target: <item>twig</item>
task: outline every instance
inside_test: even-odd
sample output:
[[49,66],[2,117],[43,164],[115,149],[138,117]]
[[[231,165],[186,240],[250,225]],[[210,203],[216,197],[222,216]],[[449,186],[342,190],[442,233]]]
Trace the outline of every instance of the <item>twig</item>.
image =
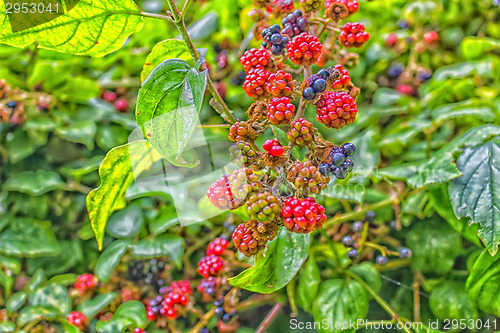
[[203,316],[200,320],[189,332],[190,333],[199,333],[200,330],[204,327],[205,327],[208,322],[213,316],[215,311],[215,307],[211,307],[213,308]]
[[279,313],[282,309],[283,305],[282,303],[276,303],[256,330],[256,333],[264,333],[271,325]]
[[364,208],[358,211],[354,211],[335,216],[323,224],[324,228],[332,225],[346,222],[354,220],[363,217],[368,211],[373,210],[377,210],[384,207],[391,205],[398,202],[398,198],[391,198],[384,200],[374,204],[368,205]]

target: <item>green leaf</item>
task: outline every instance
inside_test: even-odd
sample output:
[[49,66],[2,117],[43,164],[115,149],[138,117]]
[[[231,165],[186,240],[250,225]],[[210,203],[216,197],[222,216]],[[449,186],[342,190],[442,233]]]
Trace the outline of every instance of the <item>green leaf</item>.
[[0,234],[0,253],[13,256],[22,257],[33,257],[55,255],[59,253],[60,249],[52,230],[48,221],[37,221],[26,218],[15,218],[8,228]]
[[367,129],[352,140],[356,147],[356,154],[352,158],[354,163],[353,178],[349,181],[354,182],[362,182],[369,177],[373,170],[375,168],[379,165],[381,160],[380,153],[376,145],[377,140],[376,135],[376,131],[373,129]]
[[183,40],[173,39],[167,39],[155,45],[151,51],[148,55],[141,74],[141,81],[144,82],[155,68],[161,63],[165,60],[170,59],[179,59],[187,61],[192,61],[192,57],[190,52]]
[[397,166],[387,167],[379,170],[378,175],[389,179],[404,180],[412,187],[422,187],[427,185],[449,181],[462,175],[454,163],[454,154],[462,150],[465,145],[471,146],[480,144],[492,136],[500,135],[500,126],[490,125],[484,125],[473,128],[451,141],[438,151],[434,153],[432,157],[421,162],[409,163]]
[[237,276],[229,279],[230,284],[247,290],[266,294],[274,292],[284,287],[297,273],[307,257],[310,243],[310,234],[299,234],[290,232],[283,227],[279,234],[273,241],[269,242],[265,254],[261,254],[256,257],[254,266],[244,271]]
[[461,239],[459,234],[457,233],[443,221],[438,219],[420,221],[414,225],[406,237],[406,244],[413,252],[412,262],[411,264],[414,269],[424,273],[433,272],[440,275],[447,273],[453,266],[456,258],[460,252],[461,246]]
[[17,325],[21,327],[31,322],[38,320],[53,320],[57,318],[60,314],[58,310],[52,307],[48,306],[41,306],[29,305],[22,309],[19,313],[17,320]]
[[137,301],[129,301],[119,306],[114,315],[113,319],[123,318],[132,322],[134,327],[144,328],[147,324],[147,320],[146,311],[144,306],[141,302]]
[[466,282],[466,292],[469,299],[482,311],[493,314],[498,317],[500,314],[500,294],[498,291],[500,288],[500,253],[493,257],[492,257],[486,249],[485,249],[479,257],[475,260],[469,276]]
[[70,126],[57,128],[55,131],[56,135],[65,140],[72,142],[84,144],[89,150],[93,150],[94,146],[94,139],[96,132],[97,128],[95,123],[92,119],[88,121],[81,121],[71,124]]
[[60,320],[60,321],[64,328],[65,332],[66,333],[81,333],[81,331],[76,327],[70,324],[67,320],[61,319]]
[[174,165],[194,167],[198,162],[194,164],[185,163],[181,158],[181,154],[187,145],[193,133],[198,120],[198,114],[201,108],[206,85],[206,71],[200,73],[189,65],[186,61],[178,59],[168,59],[155,68],[143,84],[138,96],[136,111],[136,120],[143,134],[162,156]]
[[102,322],[104,321],[98,321],[97,325],[96,323],[96,328],[97,332],[102,333],[124,333],[127,328],[131,327],[132,323],[127,319],[122,318],[118,318],[116,319],[112,319],[108,321]]
[[11,191],[15,191],[28,194],[34,196],[38,196],[44,194],[53,190],[62,188],[65,184],[62,180],[58,173],[51,171],[40,170],[34,171],[24,171],[8,178],[4,185],[6,190]]
[[[274,135],[282,146],[287,146],[289,142],[286,132],[277,126],[271,124],[271,128]],[[300,152],[297,147],[296,149],[292,149],[291,154],[293,157],[299,160],[301,159],[300,154]]]
[[151,233],[156,236],[164,232],[173,226],[178,224],[179,222],[176,210],[173,206],[167,206],[159,211],[158,215],[149,223],[149,229]]
[[449,119],[454,119],[468,116],[472,116],[476,119],[480,119],[486,122],[493,122],[496,117],[492,107],[483,101],[479,100],[469,99],[461,102],[443,105],[432,110],[432,117],[436,122],[440,122]]
[[67,290],[61,286],[56,284],[49,284],[42,288],[37,289],[30,297],[30,303],[33,305],[50,306],[54,308],[59,310],[61,314],[65,315],[69,313],[71,309],[70,299]]
[[16,326],[13,322],[7,321],[3,321],[1,322],[0,323],[0,333],[8,333],[15,332],[16,328]]
[[20,161],[31,155],[35,152],[36,148],[34,143],[29,137],[27,132],[21,129],[17,129],[12,136],[6,136],[7,142],[6,144],[10,161],[13,165]]
[[492,255],[496,254],[500,240],[500,196],[500,136],[479,146],[467,148],[457,161],[457,167],[462,172],[463,176],[450,182],[449,189],[450,199],[456,216],[461,217],[470,217],[472,223],[479,223],[482,228],[479,232],[480,237]]
[[[9,16],[4,12],[0,13],[0,21],[5,22],[10,21],[10,26],[5,23],[0,31],[0,42],[19,47],[25,47],[37,41],[40,47],[68,53],[95,56],[102,56],[119,49],[129,35],[141,29],[143,20],[137,7],[132,0],[115,0],[101,1],[79,0],[69,9],[70,1],[65,1],[66,7],[69,11],[63,15],[55,13],[52,20],[48,21],[41,14],[37,17],[31,17],[21,13],[16,16]],[[64,10],[60,4],[59,11]]]
[[0,269],[0,285],[3,286],[6,293],[8,296],[11,292],[11,290],[14,283],[14,279],[12,275],[8,275],[5,271]]
[[433,81],[442,81],[446,80],[450,78],[463,78],[475,74],[482,76],[494,78],[498,77],[499,69],[499,63],[498,59],[492,58],[487,59],[483,59],[479,61],[469,61],[442,67],[435,71],[432,78]]
[[78,311],[82,312],[88,319],[93,317],[112,302],[116,296],[116,292],[108,292],[110,293],[100,294],[93,298],[82,303],[77,307]]
[[89,218],[98,243],[99,249],[102,249],[102,245],[107,221],[112,212],[115,211],[118,203],[123,200],[127,190],[137,176],[151,167],[154,163],[160,159],[159,154],[144,140],[132,142],[122,146],[117,147],[108,152],[99,169],[99,175],[101,179],[101,183],[99,187],[90,192],[87,197],[87,207],[89,214]]
[[376,293],[380,292],[382,285],[381,277],[378,271],[371,262],[363,262],[356,265],[350,266],[348,270],[354,273],[363,279]]
[[59,244],[61,249],[60,254],[56,256],[31,258],[27,260],[28,268],[28,273],[34,271],[39,268],[43,268],[47,275],[53,275],[63,273],[74,267],[83,260],[82,246],[81,241],[64,239],[59,241]]
[[355,332],[351,329],[342,330],[335,326],[335,323],[349,323],[349,321],[355,321],[358,319],[365,319],[368,313],[368,297],[362,286],[357,282],[353,280],[336,279],[332,279],[321,284],[317,299],[314,301],[313,309],[314,321],[321,322],[324,320],[329,323],[333,323],[333,327],[331,326],[327,328],[323,326],[319,328],[318,332],[336,333],[341,331],[344,332]]
[[104,283],[108,281],[114,269],[118,264],[125,253],[128,249],[131,243],[129,240],[117,240],[109,245],[102,253],[99,257],[96,264],[95,268],[95,272],[100,281]]
[[478,318],[478,314],[476,309],[472,302],[466,297],[464,284],[452,281],[445,281],[431,292],[429,300],[429,304],[433,314],[439,319],[443,320],[447,319],[451,320],[456,319],[474,320]]
[[130,253],[136,257],[144,259],[148,259],[158,257],[167,257],[180,268],[182,256],[184,252],[184,240],[181,236],[165,234],[157,237],[144,239],[135,244],[130,247]]
[[18,292],[11,295],[11,296],[8,300],[6,306],[6,308],[9,314],[15,313],[17,311],[24,305],[28,297],[26,293],[24,292]]
[[134,236],[138,233],[144,221],[144,218],[142,210],[139,204],[132,204],[121,210],[116,212],[110,217],[106,227],[107,232],[112,236],[116,238],[126,238]]
[[0,267],[4,267],[11,271],[15,274],[19,274],[21,269],[21,264],[19,259],[11,257],[0,255]]
[[46,279],[45,273],[43,269],[38,269],[31,278],[27,286],[26,285],[26,290],[30,293],[32,293],[42,286],[43,283],[45,283]]
[[475,37],[470,36],[463,39],[460,45],[460,50],[463,56],[466,60],[476,59],[484,55],[488,52],[500,49],[500,40],[491,38],[483,37]]
[[297,288],[297,300],[298,304],[311,313],[313,303],[316,298],[317,294],[321,281],[320,272],[315,260],[313,254],[310,254],[305,265],[300,273],[300,277],[299,282]]
[[[201,18],[192,24],[187,27],[187,32],[191,39],[194,41],[207,38],[213,33],[217,31],[218,23],[218,15],[216,11],[211,11]],[[228,7],[224,7],[225,10]],[[181,36],[176,36],[179,38]]]

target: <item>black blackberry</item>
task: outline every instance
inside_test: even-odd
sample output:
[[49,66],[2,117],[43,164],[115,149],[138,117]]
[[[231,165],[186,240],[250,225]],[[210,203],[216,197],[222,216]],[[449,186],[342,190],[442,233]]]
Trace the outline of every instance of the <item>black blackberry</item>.
[[338,146],[333,146],[330,151],[326,162],[330,167],[330,172],[338,179],[345,179],[352,170],[354,166],[354,162],[349,157],[355,154],[356,148],[353,143],[345,143],[342,147]]
[[284,51],[290,39],[289,37],[280,33],[280,28],[279,24],[275,24],[268,29],[264,29],[262,32],[262,36],[264,40],[262,44],[264,48],[270,50],[273,55],[277,56],[281,55]]
[[303,98],[306,100],[313,100],[316,98],[317,94],[321,93],[325,91],[327,87],[327,79],[323,78],[325,77],[324,72],[320,71],[322,76],[315,74],[311,75],[308,79],[303,82],[302,88]]
[[162,277],[162,273],[164,272],[165,268],[165,263],[156,259],[152,259],[147,261],[141,260],[131,261],[128,265],[128,270],[129,280],[136,282],[139,284],[143,284],[152,286],[157,292],[165,285],[165,281]]
[[10,101],[5,105],[10,108],[15,108],[17,105],[18,104],[14,101]]
[[282,20],[283,28],[280,33],[287,35],[291,38],[302,33],[306,31],[308,26],[308,22],[302,15],[302,11],[298,9],[289,14]]

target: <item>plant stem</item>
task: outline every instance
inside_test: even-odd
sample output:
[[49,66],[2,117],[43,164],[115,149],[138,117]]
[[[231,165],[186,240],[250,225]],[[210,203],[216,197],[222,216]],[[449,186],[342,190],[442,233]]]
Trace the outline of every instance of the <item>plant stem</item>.
[[408,320],[404,319],[397,314],[388,303],[365,282],[362,278],[355,274],[350,271],[346,271],[346,274],[351,277],[364,287],[364,288],[375,300],[391,317],[394,320],[398,322],[403,324],[402,327],[404,331],[408,333],[413,333],[409,329],[405,327],[404,322],[408,322]]
[[[304,113],[307,105],[307,101],[302,98],[302,96],[301,96],[298,110],[294,118],[294,120],[296,120],[304,116]],[[304,82],[310,75],[311,77],[312,71],[311,66],[305,66],[304,69],[303,74],[304,72]]]
[[189,332],[190,333],[199,333],[200,330],[204,327],[205,327],[208,322],[213,316],[215,311],[215,307],[211,307],[213,308],[203,316],[200,320]]
[[295,278],[291,280],[286,287],[286,288],[288,299],[292,313],[291,312],[290,317],[296,317],[298,314],[298,310],[297,305],[295,299],[296,282],[296,278]]
[[173,19],[170,17],[166,15],[156,14],[157,13],[142,12],[141,10],[140,16],[152,18],[166,20],[173,22]]
[[339,215],[330,219],[322,225],[325,227],[354,220],[363,217],[368,211],[373,210],[377,210],[390,205],[394,204],[398,202],[398,198],[390,198],[385,200],[384,200],[374,204],[368,205],[364,208],[360,210],[346,213]]
[[257,295],[249,297],[248,299],[244,301],[239,303],[234,309],[240,312],[263,305],[275,302],[279,296],[278,294],[267,294],[263,295]]
[[256,330],[256,333],[264,333],[269,327],[282,309],[283,305],[282,303],[276,303]]
[[333,259],[337,267],[341,267],[340,263],[339,256],[335,248],[335,246],[333,242],[324,229],[320,229],[320,232],[326,240],[333,254]]
[[180,14],[182,20],[184,20],[184,18],[190,5],[192,1],[193,0],[186,0],[182,9],[181,14],[181,16]]

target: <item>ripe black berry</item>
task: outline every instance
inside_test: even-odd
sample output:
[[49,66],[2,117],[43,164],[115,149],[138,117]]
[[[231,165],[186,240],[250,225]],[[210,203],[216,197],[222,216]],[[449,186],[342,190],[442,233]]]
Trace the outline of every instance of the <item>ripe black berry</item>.
[[326,163],[322,163],[319,167],[319,169],[320,173],[324,176],[327,176],[330,172],[330,165]]
[[334,166],[337,167],[344,163],[345,159],[345,155],[341,153],[335,153],[332,157],[332,161]]
[[231,319],[231,315],[227,313],[226,313],[222,316],[221,320],[226,323],[230,321]]
[[214,314],[218,319],[221,319],[225,314],[224,308],[222,307],[216,307]]
[[354,260],[358,258],[359,256],[359,254],[357,250],[355,249],[350,250],[347,254],[348,258],[352,260]]
[[294,12],[289,14],[282,20],[283,28],[281,33],[293,37],[300,34],[300,33],[305,32],[308,26],[308,23],[306,19],[302,17],[302,12],[299,10],[295,10]]
[[365,215],[365,221],[371,223],[375,221],[375,219],[376,215],[374,211],[368,211]]
[[329,71],[326,69],[322,69],[318,71],[316,75],[317,75],[322,78],[322,79],[327,80],[329,79],[330,75]]
[[410,258],[412,255],[412,251],[410,249],[406,248],[403,248],[401,249],[399,254],[400,258]]
[[346,160],[342,163],[341,168],[349,173],[350,172],[351,172],[354,166],[354,162],[348,158],[346,158]]
[[314,91],[318,93],[323,92],[326,88],[327,85],[326,80],[322,79],[323,78],[319,78],[314,81],[313,86]]
[[10,101],[5,105],[10,108],[15,108],[17,104],[15,101]]
[[345,143],[342,147],[343,151],[346,156],[353,156],[355,154],[356,150],[356,148],[354,144],[350,143]]
[[224,299],[222,297],[221,299],[214,302],[214,306],[218,307],[222,307],[224,303]]
[[347,247],[351,247],[353,244],[354,243],[352,238],[349,236],[344,236],[342,239],[342,244]]
[[353,231],[356,232],[362,232],[364,228],[364,223],[358,221],[353,224]]
[[382,255],[378,255],[376,259],[376,263],[381,266],[385,266],[387,264],[388,260],[388,258]]
[[316,95],[315,91],[314,91],[313,87],[308,87],[304,89],[303,94],[303,98],[306,100],[310,101],[315,99]]
[[389,78],[393,79],[399,77],[402,73],[404,69],[404,68],[402,64],[397,63],[397,64],[392,65],[389,69],[388,74]]
[[341,167],[337,167],[333,172],[334,176],[338,179],[343,179],[347,178],[348,174],[347,170]]
[[205,327],[205,328],[200,329],[199,333],[210,333],[209,329]]

